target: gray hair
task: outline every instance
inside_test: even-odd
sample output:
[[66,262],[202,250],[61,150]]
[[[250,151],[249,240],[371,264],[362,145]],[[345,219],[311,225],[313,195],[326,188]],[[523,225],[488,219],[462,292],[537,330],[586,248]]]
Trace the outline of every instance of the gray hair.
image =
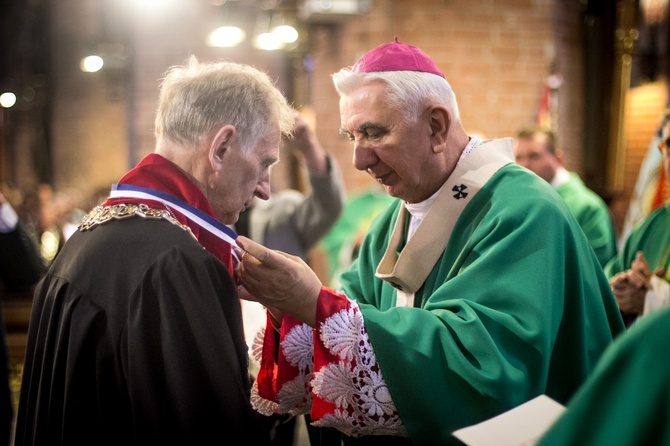
[[455,95],[449,83],[443,78],[434,74],[423,72],[407,71],[370,72],[358,73],[352,72],[350,68],[345,68],[332,75],[335,88],[340,96],[349,94],[360,87],[376,81],[382,81],[386,86],[388,95],[386,99],[389,106],[400,111],[407,122],[415,122],[427,106],[436,104],[443,105],[457,122],[461,119]]
[[266,73],[251,66],[227,61],[212,63],[200,63],[195,56],[191,56],[185,65],[171,67],[162,80],[157,112],[155,120],[155,133],[157,140],[168,139],[181,144],[197,145],[202,143],[213,128],[223,124],[230,124],[236,127],[241,143],[243,152],[249,150],[271,131],[274,122],[278,120],[281,133],[287,136],[292,134],[296,113]]

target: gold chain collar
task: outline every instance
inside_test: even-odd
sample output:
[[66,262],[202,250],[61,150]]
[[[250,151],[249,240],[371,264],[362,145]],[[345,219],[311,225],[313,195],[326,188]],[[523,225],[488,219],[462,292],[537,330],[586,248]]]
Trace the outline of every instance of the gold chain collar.
[[160,209],[152,208],[144,204],[117,204],[109,206],[97,206],[83,218],[79,228],[80,232],[90,230],[97,225],[102,224],[113,219],[124,219],[129,217],[138,216],[150,219],[163,219],[189,232],[195,239],[195,236],[187,225],[181,224],[171,212],[169,209]]

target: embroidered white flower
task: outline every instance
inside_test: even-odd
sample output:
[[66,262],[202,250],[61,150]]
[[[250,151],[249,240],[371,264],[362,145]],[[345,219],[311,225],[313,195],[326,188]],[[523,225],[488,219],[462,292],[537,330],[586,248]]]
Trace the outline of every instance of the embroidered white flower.
[[[276,413],[289,413],[295,415],[310,413],[311,405],[311,387],[310,383],[313,377],[313,329],[304,323],[292,328],[290,332],[285,336],[281,343],[281,349],[288,362],[299,370],[297,376],[283,385],[277,394],[277,403],[264,399],[258,393],[256,381],[252,388],[252,405],[260,414],[269,415]],[[262,356],[264,335],[265,329],[263,328],[256,334],[252,347],[252,354],[260,364]]]
[[330,364],[315,374],[312,385],[319,396],[328,401],[334,402],[337,407],[344,407],[356,397],[354,378],[351,375],[352,369],[342,361],[334,364]]
[[392,401],[391,396],[381,376],[381,373],[371,373],[369,381],[370,383],[361,387],[361,393],[365,394],[367,398],[365,402],[361,404],[361,408],[365,410],[369,416],[376,416],[393,415],[395,411],[395,407]]
[[353,360],[357,355],[358,348],[357,342],[361,336],[364,344],[369,344],[363,325],[363,319],[359,311],[354,311],[354,307],[336,313],[326,320],[321,329],[321,340],[328,349],[344,360],[349,361]]
[[312,369],[313,365],[313,330],[308,324],[303,324],[294,327],[281,343],[282,350],[286,358],[292,366],[297,367],[301,372]]
[[307,389],[306,382],[307,380],[311,379],[311,374],[307,377],[303,374],[299,374],[296,378],[284,384],[278,393],[277,398],[279,402],[278,413],[290,413],[296,415],[309,413],[311,406],[311,394],[305,390]]

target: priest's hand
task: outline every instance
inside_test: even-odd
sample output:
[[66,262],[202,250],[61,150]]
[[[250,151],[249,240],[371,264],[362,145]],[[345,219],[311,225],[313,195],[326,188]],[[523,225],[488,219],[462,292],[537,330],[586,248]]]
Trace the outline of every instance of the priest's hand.
[[237,239],[237,245],[242,251],[240,264],[236,271],[238,282],[242,287],[240,291],[240,298],[257,301],[267,307],[275,317],[280,313],[286,313],[303,322],[313,327],[316,323],[316,304],[322,286],[318,277],[304,261],[298,257],[274,250],[269,249],[241,235]]
[[638,252],[635,259],[632,263],[630,269],[613,276],[610,280],[610,284],[618,305],[622,313],[639,315],[643,313],[646,293],[650,286],[651,270],[642,252]]
[[635,286],[629,279],[630,273],[631,272],[627,271],[616,275],[610,280],[610,284],[620,310],[624,314],[639,315],[643,312],[646,289]]
[[642,251],[637,251],[635,260],[631,264],[630,273],[632,279],[637,286],[641,288],[649,289],[651,285],[650,282],[652,274],[651,268],[648,263]]

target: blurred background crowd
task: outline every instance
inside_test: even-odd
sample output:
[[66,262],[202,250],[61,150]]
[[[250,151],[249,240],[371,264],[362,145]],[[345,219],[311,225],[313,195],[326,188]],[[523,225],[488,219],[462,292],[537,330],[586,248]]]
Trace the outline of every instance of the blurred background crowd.
[[[192,54],[203,60],[230,59],[266,70],[295,107],[308,116],[319,140],[341,169],[348,203],[330,233],[309,254],[309,261],[326,284],[355,254],[356,240],[388,198],[368,176],[352,168],[350,144],[338,133],[340,122],[336,95],[329,76],[340,68],[353,64],[362,53],[397,36],[400,41],[417,46],[432,55],[458,95],[461,117],[466,127],[477,130],[483,139],[514,136],[519,128],[535,125],[551,129],[556,135],[568,170],[576,172],[608,205],[619,244],[635,225],[670,196],[658,149],[660,117],[668,104],[669,37],[668,30],[668,0],[490,0],[479,2],[476,8],[466,0],[92,0],[20,0],[0,2],[0,163],[0,191],[27,226],[47,267],[83,215],[107,196],[110,185],[154,148],[153,119],[158,91],[156,81],[169,66],[182,63]],[[7,334],[8,353],[13,370],[21,369],[31,290],[16,293],[0,288]],[[287,150],[273,172],[273,189],[310,190],[304,169],[294,154]]]

